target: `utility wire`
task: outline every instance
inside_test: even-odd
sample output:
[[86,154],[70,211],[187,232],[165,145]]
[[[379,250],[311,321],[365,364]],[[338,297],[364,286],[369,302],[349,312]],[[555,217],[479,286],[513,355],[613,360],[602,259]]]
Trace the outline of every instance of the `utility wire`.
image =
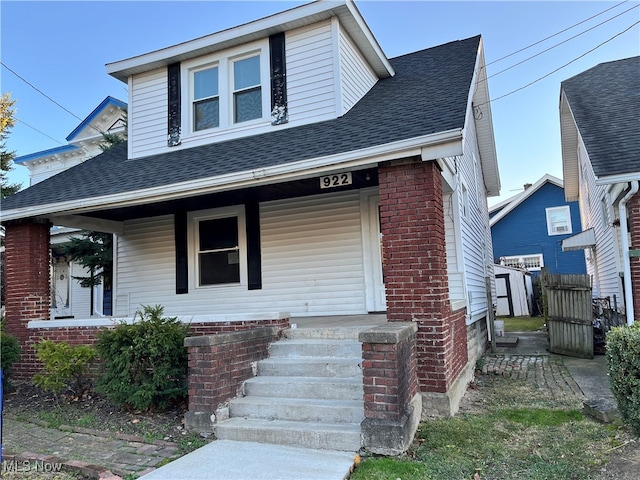
[[[78,116],[56,101],[52,98],[20,75],[4,63],[0,61],[0,64],[14,75],[32,88],[60,108],[82,122],[84,119]],[[100,134],[104,133],[92,125],[88,125]]]
[[536,42],[522,48],[516,51],[499,58],[485,65],[486,66],[496,63],[517,54],[556,36],[561,34],[577,26],[582,24],[607,12],[627,2],[629,0],[624,0],[624,1],[609,8],[588,18],[570,26],[558,32],[544,38]]
[[476,106],[476,108],[480,107],[488,103],[492,103],[496,101],[511,95],[528,87],[546,78],[571,64],[572,63],[580,59],[621,35],[627,32],[640,23],[640,20],[629,26],[629,27],[606,40],[595,47],[591,49],[561,66],[550,72],[523,86],[496,98],[483,103]]
[[640,5],[635,5],[629,9],[614,16],[577,34],[562,41],[546,49],[527,58],[504,69],[489,76],[481,81],[486,81],[490,78],[492,78],[528,61],[547,52],[596,28],[636,8],[640,7]]
[[29,124],[17,118],[15,118],[15,120],[32,129],[46,137],[54,141],[59,144],[64,146],[64,144],[58,140],[41,131]]

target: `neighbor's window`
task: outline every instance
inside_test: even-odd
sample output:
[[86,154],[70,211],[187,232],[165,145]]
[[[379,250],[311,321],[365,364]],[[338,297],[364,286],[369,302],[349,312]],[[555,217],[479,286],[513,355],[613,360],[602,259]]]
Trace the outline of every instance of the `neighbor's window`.
[[548,231],[548,235],[563,235],[572,233],[570,211],[569,206],[564,206],[560,207],[546,208],[546,215]]
[[201,130],[218,127],[220,122],[219,117],[220,104],[219,93],[218,66],[194,72],[193,79],[193,84],[194,100],[193,104],[194,120],[194,130]]
[[234,123],[238,123],[262,117],[262,98],[260,76],[260,55],[250,57],[233,62],[233,84],[234,88],[233,95]]
[[240,251],[238,229],[238,216],[204,220],[198,221],[198,258],[199,286],[235,283],[240,283]]

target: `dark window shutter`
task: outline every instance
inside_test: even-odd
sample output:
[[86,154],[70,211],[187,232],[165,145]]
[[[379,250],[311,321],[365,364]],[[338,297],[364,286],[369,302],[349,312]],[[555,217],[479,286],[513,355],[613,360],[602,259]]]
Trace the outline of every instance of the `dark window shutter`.
[[187,239],[187,216],[186,212],[175,212],[174,217],[175,255],[176,261],[176,294],[183,294],[188,293],[188,262]]
[[246,229],[247,241],[248,286],[248,290],[255,290],[262,289],[261,254],[260,221],[259,201],[251,199],[245,202]]
[[168,136],[167,143],[169,147],[180,145],[181,141],[181,93],[180,70],[180,63],[175,63],[168,66]]
[[271,109],[272,125],[276,125],[288,123],[287,91],[286,86],[286,70],[285,47],[285,34],[283,32],[269,36],[270,54],[271,97]]

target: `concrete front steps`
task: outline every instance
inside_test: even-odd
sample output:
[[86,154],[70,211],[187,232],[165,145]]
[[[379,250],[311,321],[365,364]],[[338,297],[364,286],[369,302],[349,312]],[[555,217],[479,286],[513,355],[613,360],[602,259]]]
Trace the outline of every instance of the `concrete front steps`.
[[362,442],[360,424],[364,418],[362,371],[362,346],[357,340],[358,329],[328,329],[300,328],[285,331],[285,338],[271,345],[269,358],[258,362],[258,375],[244,383],[244,396],[231,400],[229,407],[230,418],[217,424],[215,431],[217,439],[268,443],[328,450],[359,451]]

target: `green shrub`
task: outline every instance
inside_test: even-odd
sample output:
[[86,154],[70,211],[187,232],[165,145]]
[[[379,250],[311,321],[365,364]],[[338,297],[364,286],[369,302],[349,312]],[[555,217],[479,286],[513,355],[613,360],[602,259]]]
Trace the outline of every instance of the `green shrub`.
[[636,323],[631,326],[613,327],[606,336],[606,353],[611,389],[617,402],[619,411],[623,420],[640,436],[640,324]]
[[17,338],[9,334],[4,331],[4,317],[0,323],[0,367],[3,372],[2,383],[3,389],[10,390],[11,386],[9,378],[13,364],[19,359],[20,353],[20,347]]
[[100,331],[96,345],[100,357],[103,359],[104,372],[98,381],[98,391],[105,394],[116,404],[141,410],[152,409],[163,409],[187,395],[187,375],[188,367],[187,350],[183,343],[189,329],[175,318],[162,318],[163,306],[143,306],[141,311],[136,312],[136,318],[140,317],[140,321],[132,324],[120,324],[112,329]]
[[42,372],[34,375],[33,381],[36,385],[46,390],[57,394],[66,388],[72,390],[77,396],[81,396],[89,387],[88,373],[92,362],[96,359],[96,352],[94,348],[88,345],[79,345],[73,346],[63,342],[56,342],[52,340],[43,339],[35,346],[36,356],[43,364]]

